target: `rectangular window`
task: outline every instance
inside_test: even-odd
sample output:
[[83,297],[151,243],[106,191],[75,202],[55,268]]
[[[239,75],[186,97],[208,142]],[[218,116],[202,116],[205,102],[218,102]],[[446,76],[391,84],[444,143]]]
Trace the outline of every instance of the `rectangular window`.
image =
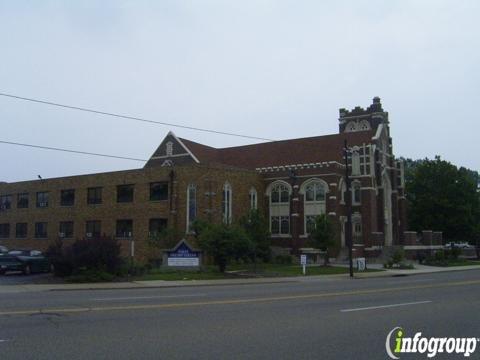
[[187,195],[187,208],[188,206],[187,215],[187,232],[191,232],[193,223],[196,219],[196,187],[193,183],[188,186]]
[[12,195],[3,195],[1,196],[0,197],[0,210],[6,210],[11,209],[12,201]]
[[167,228],[167,219],[161,218],[155,218],[149,220],[149,233],[151,236],[159,234],[161,231]]
[[27,193],[19,193],[17,196],[17,208],[28,208],[29,206],[29,194]]
[[27,223],[17,223],[16,226],[16,238],[26,238],[27,236],[27,231],[28,227]]
[[153,201],[168,200],[168,183],[166,182],[153,182],[155,183],[150,183],[150,200]]
[[272,216],[271,219],[271,231],[272,235],[288,235],[290,230],[289,227],[289,216]]
[[101,236],[101,221],[95,220],[91,221],[87,221],[86,224],[86,237],[89,238],[97,238]]
[[36,195],[36,204],[37,208],[45,208],[49,206],[49,192],[37,192]]
[[306,215],[306,233],[309,234],[315,229],[316,225],[316,216],[314,215]]
[[128,185],[121,185],[117,186],[117,203],[133,202],[134,194],[134,185],[130,184]]
[[119,238],[128,238],[132,237],[133,233],[133,221],[131,220],[117,220],[116,227],[116,237]]
[[73,189],[69,189],[67,190],[61,190],[61,206],[73,206],[75,201],[75,190]]
[[92,187],[87,189],[87,204],[91,205],[96,204],[101,204],[102,202],[102,187]]
[[35,224],[35,238],[46,238],[48,237],[47,228],[47,222],[38,222],[36,223]]
[[73,238],[74,232],[74,225],[73,221],[66,221],[64,222],[60,222],[59,229],[59,237],[62,238]]
[[10,236],[10,224],[8,223],[3,223],[5,224],[0,224],[0,238],[9,238]]

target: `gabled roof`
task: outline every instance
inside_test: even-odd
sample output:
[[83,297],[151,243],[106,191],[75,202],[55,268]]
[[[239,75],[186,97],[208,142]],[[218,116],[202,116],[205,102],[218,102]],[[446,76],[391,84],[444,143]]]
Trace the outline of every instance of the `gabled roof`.
[[201,163],[208,164],[220,164],[249,169],[254,169],[264,167],[335,161],[343,163],[343,149],[345,138],[349,146],[372,142],[372,137],[376,134],[372,131],[357,132],[294,139],[262,143],[242,146],[223,148],[218,149],[191,141],[186,139],[180,138],[183,143],[195,156]]

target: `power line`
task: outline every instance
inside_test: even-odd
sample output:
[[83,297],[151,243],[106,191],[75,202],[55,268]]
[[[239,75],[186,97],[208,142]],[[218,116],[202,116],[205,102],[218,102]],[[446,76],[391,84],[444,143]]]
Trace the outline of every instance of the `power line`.
[[162,125],[198,131],[211,133],[238,137],[266,141],[274,141],[276,140],[259,137],[240,134],[226,132],[208,129],[176,124],[170,123],[151,120],[143,118],[107,112],[88,108],[57,103],[38,99],[24,97],[5,93],[0,93],[0,96],[26,101],[64,108],[97,114],[126,119],[153,124]]
[[5,144],[20,146],[33,148],[37,148],[47,150],[59,151],[63,152],[94,156],[112,158],[126,160],[146,162],[148,160],[129,157],[120,156],[112,155],[97,153],[75,150],[60,148],[29,144],[13,142],[0,140],[0,143]]

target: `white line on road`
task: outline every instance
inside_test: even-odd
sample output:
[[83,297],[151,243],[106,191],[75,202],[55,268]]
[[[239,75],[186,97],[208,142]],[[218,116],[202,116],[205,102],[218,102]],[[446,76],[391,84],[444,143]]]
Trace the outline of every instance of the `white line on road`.
[[202,297],[207,295],[205,294],[187,294],[183,295],[168,295],[150,296],[146,296],[126,297],[122,297],[100,298],[94,298],[90,300],[97,301],[104,301],[125,300],[139,300],[148,299],[167,298],[171,298],[192,297]]
[[417,302],[413,302],[397,304],[384,305],[360,308],[348,309],[343,309],[339,311],[341,312],[349,312],[360,311],[376,309],[388,308],[404,306],[430,303],[433,301],[421,301]]

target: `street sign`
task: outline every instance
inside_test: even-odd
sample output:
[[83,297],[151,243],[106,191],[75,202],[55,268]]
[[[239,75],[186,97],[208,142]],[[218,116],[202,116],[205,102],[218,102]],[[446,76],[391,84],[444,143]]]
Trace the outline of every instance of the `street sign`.
[[304,275],[306,275],[306,269],[307,259],[307,255],[303,254],[300,257],[300,261],[302,266],[303,274]]
[[307,255],[303,254],[300,257],[301,266],[302,265],[306,265],[307,263]]

